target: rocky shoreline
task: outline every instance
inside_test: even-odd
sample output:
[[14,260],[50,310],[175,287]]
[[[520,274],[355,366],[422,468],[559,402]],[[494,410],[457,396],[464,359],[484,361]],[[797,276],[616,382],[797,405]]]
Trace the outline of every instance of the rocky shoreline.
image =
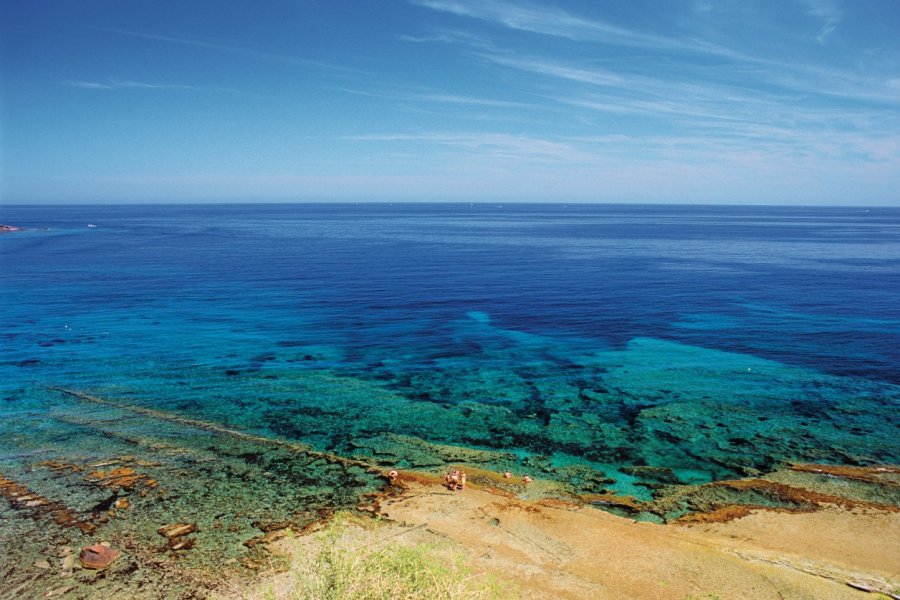
[[[671,540],[701,538],[722,563],[706,563],[704,577],[688,571],[683,581],[671,574],[670,590],[656,596],[680,600],[702,588],[723,598],[777,598],[772,593],[736,593],[732,588],[719,588],[727,578],[752,579],[750,564],[734,567],[734,555],[749,563],[759,563],[758,555],[725,547],[733,542],[733,531],[750,528],[757,543],[804,547],[800,558],[766,554],[768,563],[789,564],[793,572],[789,588],[796,598],[859,598],[862,590],[895,597],[890,578],[898,565],[888,546],[900,533],[900,507],[859,499],[851,487],[856,481],[876,485],[893,495],[900,484],[897,467],[864,468],[805,464],[758,479],[717,482],[715,486],[744,491],[754,498],[774,487],[793,507],[745,503],[696,503],[697,510],[667,525],[638,521],[595,509],[612,505],[637,514],[647,508],[629,497],[561,494],[557,482],[538,479],[529,482],[459,463],[469,474],[467,490],[450,493],[437,473],[404,471],[392,479],[384,473],[382,490],[360,496],[359,504],[344,507],[384,523],[395,536],[420,528],[419,542],[445,543],[444,535],[460,554],[470,557],[493,553],[493,561],[473,560],[474,567],[500,576],[524,577],[536,596],[568,598],[642,597],[634,586],[649,585],[660,565],[641,573],[627,593],[603,594],[609,584],[599,570],[588,577],[578,568],[562,578],[552,570],[562,568],[534,548],[557,548],[551,554],[583,554],[579,561],[588,561],[597,539],[608,545],[639,544],[641,553],[628,559],[657,564],[652,557],[659,551],[672,552]],[[228,542],[242,551],[230,558],[215,546],[228,536],[220,519],[210,522],[202,507],[180,512],[189,520],[165,522],[143,536],[140,511],[178,495],[147,474],[156,464],[150,457],[125,456],[87,465],[55,461],[37,462],[37,466],[76,485],[79,480],[112,492],[108,502],[88,513],[50,500],[7,477],[0,478],[0,492],[12,512],[3,515],[27,519],[52,535],[39,548],[31,546],[28,560],[2,566],[18,584],[7,589],[49,597],[111,597],[125,592],[138,599],[164,593],[173,598],[202,598],[240,587],[242,597],[255,597],[253,580],[264,572],[268,582],[272,570],[289,574],[298,538],[315,544],[313,534],[329,522],[334,513],[325,506],[307,518],[254,522],[254,528]],[[836,542],[849,548],[859,545],[885,558],[879,562],[848,554],[848,564],[823,563],[816,544],[833,547]],[[791,473],[830,479],[847,493],[837,495],[777,482]],[[704,560],[679,543],[676,552],[661,562]],[[8,545],[8,554],[18,554],[28,548]],[[593,531],[595,541],[583,548],[587,531]],[[835,541],[822,526],[827,525],[842,537]],[[697,493],[708,486],[695,486],[684,493]],[[236,502],[231,508],[238,515],[243,507]],[[793,531],[793,542],[779,531]],[[178,513],[177,505],[166,513]]]
[[[364,525],[342,533],[349,549],[380,548],[393,544],[415,548],[439,548],[467,562],[476,578],[491,577],[517,598],[617,599],[628,598],[752,600],[900,598],[894,579],[900,563],[891,548],[900,531],[900,515],[895,507],[848,507],[827,499],[808,510],[794,512],[760,507],[723,518],[688,520],[662,525],[622,518],[594,509],[584,501],[540,496],[547,482],[511,483],[497,473],[470,471],[470,483],[465,491],[450,492],[437,476],[404,471],[368,509],[378,517],[377,526]],[[299,579],[293,567],[319,552],[323,543],[335,544],[332,537],[309,535],[275,542],[268,550],[285,559],[281,574],[267,574],[264,581],[218,597],[227,599],[289,597],[298,590]]]
[[[633,560],[650,561],[654,552],[681,552],[666,545],[695,531],[717,532],[702,543],[716,547],[731,542],[730,532],[763,523],[751,533],[766,543],[778,539],[782,549],[803,546],[802,558],[818,557],[819,547],[860,546],[838,570],[830,554],[822,572],[844,574],[838,596],[791,595],[798,598],[848,597],[851,581],[881,593],[890,593],[890,576],[900,570],[889,544],[900,536],[900,467],[788,464],[768,473],[698,485],[682,485],[662,468],[632,467],[641,477],[660,481],[651,502],[618,494],[590,492],[606,484],[579,471],[576,485],[523,466],[508,479],[479,450],[404,438],[408,452],[435,458],[422,469],[399,469],[398,477],[391,477],[376,446],[348,457],[318,451],[304,444],[263,437],[209,422],[61,388],[51,389],[77,404],[48,416],[70,425],[67,455],[53,456],[44,444],[29,451],[29,432],[22,432],[20,460],[5,463],[0,480],[0,542],[5,548],[0,564],[5,581],[0,597],[64,597],[205,598],[274,571],[291,571],[291,544],[328,524],[337,510],[366,515],[403,533],[409,524],[422,525],[422,531],[445,532],[461,553],[474,557],[497,552],[497,534],[509,548],[509,563],[474,560],[475,567],[503,576],[499,565],[515,574],[522,569],[513,557],[516,545],[572,550],[572,581],[562,582],[539,552],[529,559],[528,586],[552,597],[603,598],[604,577],[582,574],[599,541],[613,548],[633,528],[641,533],[630,550]],[[768,598],[772,595],[729,595],[716,588],[726,579],[700,579],[690,570],[683,576],[670,574],[672,593],[658,596],[680,600],[703,589],[724,598]],[[468,490],[454,493],[441,486],[446,468],[462,468],[468,473]],[[885,560],[854,561],[877,548]],[[700,557],[689,554],[686,560],[698,570]],[[797,531],[794,543],[781,531]],[[660,569],[644,565],[649,577]],[[549,583],[533,578],[542,571]],[[571,515],[557,523],[553,515]],[[584,531],[595,531],[589,542]]]

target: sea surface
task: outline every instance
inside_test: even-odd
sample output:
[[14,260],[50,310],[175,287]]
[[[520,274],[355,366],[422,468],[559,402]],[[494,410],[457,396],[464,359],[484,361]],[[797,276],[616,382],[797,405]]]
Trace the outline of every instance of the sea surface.
[[[795,461],[859,465],[900,464],[900,208],[431,204],[258,204],[254,205],[1,206],[0,221],[26,230],[0,234],[0,475],[99,527],[115,540],[166,548],[157,526],[189,518],[201,525],[190,560],[250,562],[243,541],[266,530],[266,522],[313,520],[320,512],[349,505],[384,483],[376,469],[442,470],[457,462],[553,480],[576,494],[613,493],[649,500],[665,485],[689,485],[768,473]],[[38,515],[0,500],[0,539],[35,537],[33,552],[78,534],[46,533]],[[132,501],[128,519],[114,513],[110,502],[126,496]],[[137,574],[152,559],[137,560]]]

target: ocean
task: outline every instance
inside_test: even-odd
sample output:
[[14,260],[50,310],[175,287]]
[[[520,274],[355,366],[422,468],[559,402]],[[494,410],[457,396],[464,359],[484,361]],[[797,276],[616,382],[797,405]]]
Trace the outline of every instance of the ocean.
[[[556,481],[565,493],[629,495],[648,503],[668,488],[764,474],[796,462],[860,465],[900,464],[900,208],[395,203],[90,206],[1,206],[0,221],[26,230],[0,234],[2,350],[0,369],[0,475],[117,539],[156,540],[156,526],[188,517],[201,524],[194,561],[247,560],[242,542],[271,522],[312,520],[323,511],[354,505],[360,497],[384,484],[378,469],[442,470],[457,462]],[[0,538],[37,540],[19,548],[26,555],[56,540],[33,512],[0,502]],[[96,517],[126,494],[134,507],[128,518]],[[649,516],[663,521],[691,509],[681,505]]]

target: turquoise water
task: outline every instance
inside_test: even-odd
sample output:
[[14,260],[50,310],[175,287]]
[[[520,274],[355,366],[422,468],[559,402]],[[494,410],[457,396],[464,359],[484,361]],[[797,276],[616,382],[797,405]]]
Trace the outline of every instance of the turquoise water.
[[[232,542],[261,534],[261,521],[306,523],[323,507],[354,506],[359,496],[384,484],[376,474],[327,462],[316,451],[354,458],[380,468],[440,469],[459,461],[555,480],[578,493],[617,492],[648,500],[671,484],[693,484],[770,472],[794,460],[862,465],[900,462],[897,409],[900,399],[900,209],[423,205],[231,205],[227,206],[1,207],[0,221],[29,228],[0,236],[3,266],[0,473],[86,516],[111,493],[74,473],[61,476],[40,464],[55,459],[83,466],[121,458],[168,490],[165,503],[152,491],[137,501],[142,518],[103,524],[108,532],[137,530],[137,544],[152,545],[161,521],[188,518],[201,521],[200,542],[223,519],[232,519]],[[237,439],[171,419],[179,414],[263,438]],[[2,516],[5,534],[30,525],[12,508]],[[310,453],[271,446],[267,438],[308,445]],[[116,406],[84,400],[57,387],[116,402]],[[204,543],[189,558],[202,564]],[[233,517],[239,504],[252,516]]]

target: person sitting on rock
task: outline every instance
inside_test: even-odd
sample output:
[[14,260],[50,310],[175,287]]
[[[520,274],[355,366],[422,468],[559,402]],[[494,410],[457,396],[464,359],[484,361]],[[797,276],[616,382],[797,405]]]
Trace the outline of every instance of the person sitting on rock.
[[525,485],[529,484],[532,480],[532,478],[531,477],[526,475],[526,476],[523,477],[523,481]]

